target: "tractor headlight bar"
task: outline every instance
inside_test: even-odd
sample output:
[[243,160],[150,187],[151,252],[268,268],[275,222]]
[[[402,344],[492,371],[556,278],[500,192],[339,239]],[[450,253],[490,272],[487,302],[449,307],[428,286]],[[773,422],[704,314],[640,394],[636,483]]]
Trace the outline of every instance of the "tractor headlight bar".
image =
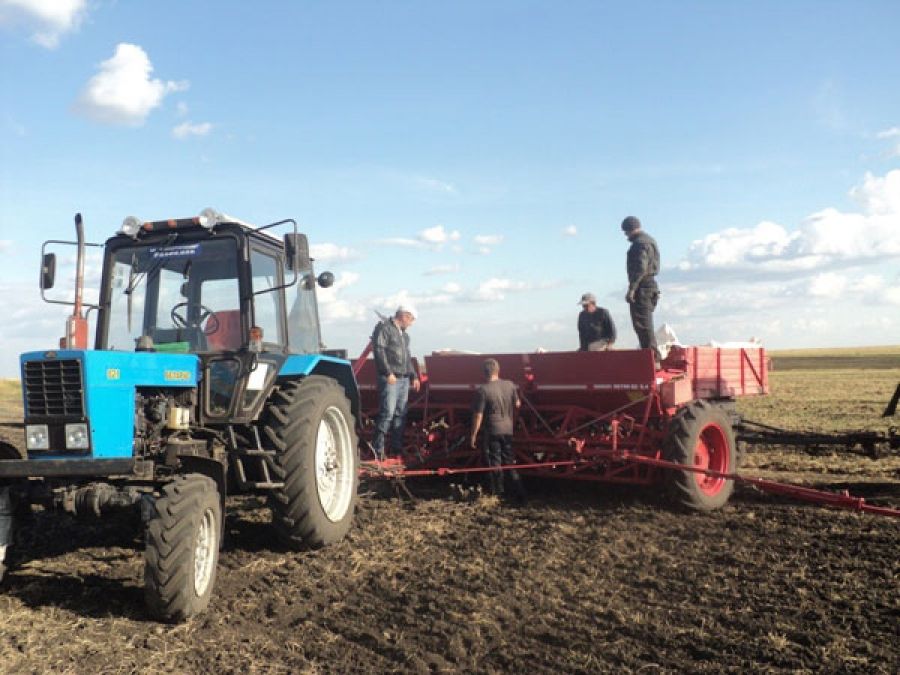
[[26,448],[29,450],[49,450],[49,429],[47,424],[39,424],[37,425],[26,425]]
[[212,207],[204,208],[199,215],[199,224],[206,229],[213,229],[219,222],[223,222],[225,219],[222,214]]
[[119,231],[120,233],[133,238],[136,238],[138,233],[143,225],[143,221],[135,216],[127,216],[123,221]]
[[88,449],[89,445],[88,426],[84,423],[65,424],[66,449]]

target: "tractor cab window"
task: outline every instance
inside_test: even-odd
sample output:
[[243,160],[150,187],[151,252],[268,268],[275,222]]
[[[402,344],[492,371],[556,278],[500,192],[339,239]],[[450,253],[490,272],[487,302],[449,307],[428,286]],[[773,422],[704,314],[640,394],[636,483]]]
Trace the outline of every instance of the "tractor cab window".
[[181,352],[203,352],[236,349],[243,343],[240,321],[240,298],[238,278],[238,254],[236,241],[230,237],[193,243],[180,243],[173,237],[171,241],[149,246],[132,246],[116,249],[112,254],[107,325],[105,343],[108,349],[133,351],[142,336],[150,338],[156,351]]
[[280,265],[275,256],[254,248],[251,252],[251,262],[254,320],[254,325],[262,329],[263,333],[263,344],[279,348],[285,344],[282,318],[284,309],[283,294],[275,289],[283,284]]

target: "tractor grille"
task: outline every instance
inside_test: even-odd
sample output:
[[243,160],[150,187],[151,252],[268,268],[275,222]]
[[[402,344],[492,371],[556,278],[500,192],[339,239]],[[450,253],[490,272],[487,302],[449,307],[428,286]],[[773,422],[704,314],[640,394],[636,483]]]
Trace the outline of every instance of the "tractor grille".
[[84,391],[81,366],[79,361],[71,359],[62,360],[30,361],[24,363],[25,395],[28,417],[84,417]]

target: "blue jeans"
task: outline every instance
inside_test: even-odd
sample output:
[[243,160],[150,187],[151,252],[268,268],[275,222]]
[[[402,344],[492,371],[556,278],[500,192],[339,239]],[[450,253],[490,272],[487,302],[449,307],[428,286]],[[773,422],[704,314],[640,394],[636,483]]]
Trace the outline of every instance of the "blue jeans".
[[390,431],[390,444],[393,454],[398,454],[402,451],[410,381],[408,377],[398,378],[394,384],[388,384],[386,376],[378,375],[379,412],[376,422],[376,428],[372,443],[373,449],[378,457],[383,457],[384,453],[385,438]]

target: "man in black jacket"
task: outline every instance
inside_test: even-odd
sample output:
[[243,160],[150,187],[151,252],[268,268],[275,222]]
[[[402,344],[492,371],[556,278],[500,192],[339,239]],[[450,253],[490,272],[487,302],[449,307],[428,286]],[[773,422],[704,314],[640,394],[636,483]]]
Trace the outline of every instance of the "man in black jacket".
[[629,285],[625,299],[629,304],[633,326],[638,338],[641,348],[649,348],[653,350],[655,362],[659,365],[660,355],[657,347],[653,323],[653,312],[656,307],[660,293],[655,278],[660,268],[660,255],[656,241],[642,230],[640,219],[629,215],[622,221],[621,228],[631,243],[627,256],[627,270]]
[[385,457],[385,438],[390,431],[390,447],[393,455],[399,455],[402,451],[409,387],[419,392],[420,383],[413,367],[407,330],[416,319],[417,313],[410,304],[401,304],[392,317],[383,320],[375,326],[372,336],[373,350],[376,368],[379,400],[379,412],[372,444],[376,457],[382,461]]
[[604,308],[596,306],[596,296],[592,293],[586,293],[581,296],[580,304],[583,308],[578,317],[579,351],[604,351],[612,349],[616,339],[616,329],[613,321],[608,311]]

